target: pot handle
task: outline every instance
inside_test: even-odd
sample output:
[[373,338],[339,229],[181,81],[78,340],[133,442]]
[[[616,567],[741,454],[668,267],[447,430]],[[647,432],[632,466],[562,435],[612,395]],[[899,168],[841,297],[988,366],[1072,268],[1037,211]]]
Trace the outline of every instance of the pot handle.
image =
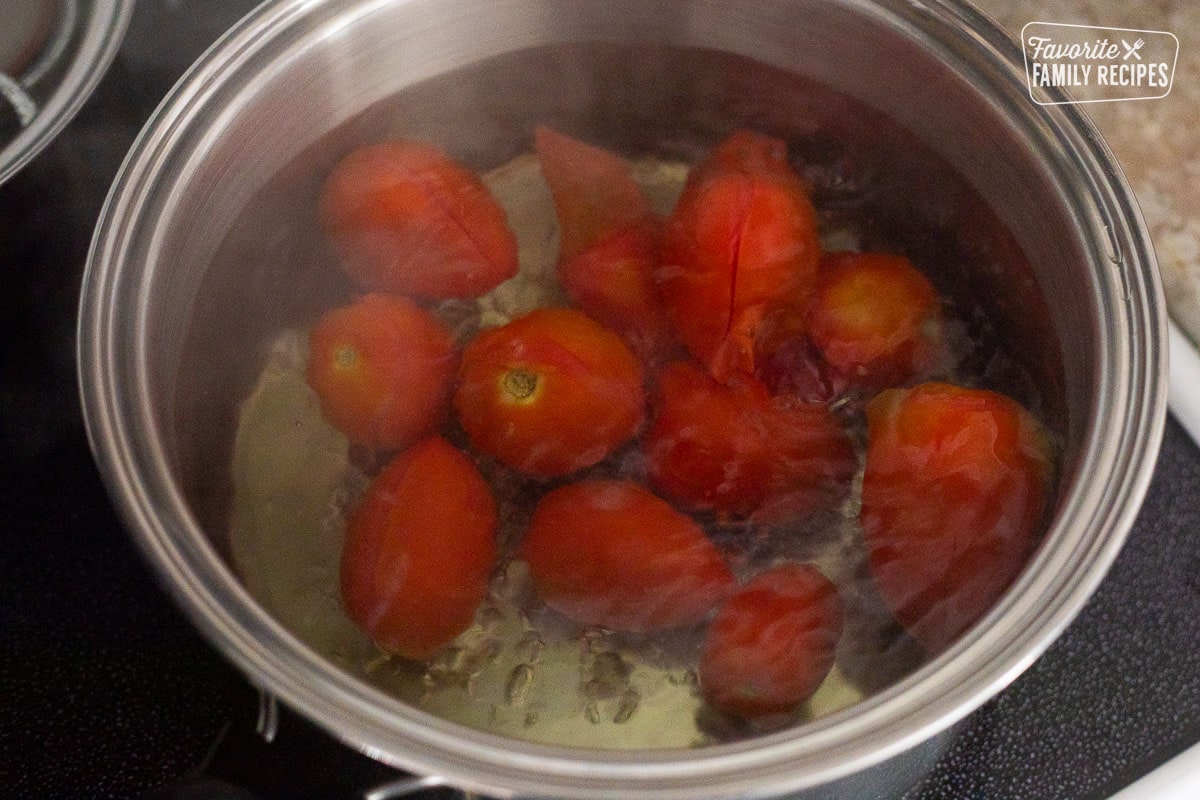
[[[408,776],[383,784],[365,792],[362,796],[362,800],[393,800],[420,792],[426,789],[439,788],[451,788],[444,779],[438,776]],[[479,796],[459,789],[453,789],[461,794],[464,800],[479,800]]]
[[[450,786],[445,779],[439,776],[428,776],[406,775],[400,778],[386,782],[362,793],[362,800],[394,800],[421,792],[427,789],[444,788],[460,793],[464,800],[481,800],[479,795]],[[260,688],[258,692],[258,714],[256,724],[256,733],[264,742],[271,744],[277,736],[279,723],[279,710],[278,701],[272,693]]]
[[201,762],[178,780],[141,796],[138,800],[283,800],[287,798],[320,798],[324,800],[390,800],[409,797],[413,800],[481,800],[475,795],[453,787],[441,776],[416,776],[399,771],[339,742],[309,722],[289,712],[269,691],[258,689],[256,698],[246,691],[245,701],[220,730]]

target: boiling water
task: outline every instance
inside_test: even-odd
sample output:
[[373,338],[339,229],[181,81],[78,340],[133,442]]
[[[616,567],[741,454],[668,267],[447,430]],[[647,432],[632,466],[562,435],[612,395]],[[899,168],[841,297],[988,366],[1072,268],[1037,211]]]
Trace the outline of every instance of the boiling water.
[[[690,165],[735,127],[751,127],[787,141],[794,165],[812,189],[824,248],[903,252],[929,276],[944,298],[951,357],[940,379],[1008,392],[1060,434],[1066,429],[1061,357],[1033,271],[1013,236],[962,176],[890,119],[830,89],[740,57],[689,49],[572,44],[506,54],[412,87],[346,121],[301,154],[245,205],[197,291],[175,386],[176,470],[196,517],[257,599],[280,624],[328,660],[407,703],[464,724],[528,740],[599,747],[679,748],[740,738],[841,710],[912,672],[928,656],[898,628],[872,589],[857,523],[857,485],[844,505],[772,528],[701,519],[741,580],[777,561],[813,561],[838,587],[846,618],[834,669],[813,697],[792,715],[749,725],[711,711],[702,701],[694,671],[702,629],[639,636],[577,626],[542,606],[513,552],[539,496],[557,483],[532,481],[482,457],[477,464],[495,491],[500,517],[500,562],[473,626],[431,663],[413,663],[381,653],[340,609],[338,574],[344,520],[384,458],[349,443],[323,421],[315,397],[303,379],[306,333],[321,312],[349,302],[355,291],[317,225],[315,209],[321,186],[336,161],[354,146],[395,137],[429,140],[480,172],[505,210],[519,243],[520,274],[477,301],[447,301],[434,310],[465,341],[482,327],[498,325],[537,307],[565,302],[554,276],[558,232],[551,199],[530,148],[532,128],[541,123],[635,158],[634,174],[660,214],[672,209]],[[644,464],[635,442],[584,474],[643,478]],[[861,408],[839,407],[860,450],[865,443]],[[450,422],[441,435],[465,448],[463,432]]]
[[[811,561],[839,586],[848,617],[835,668],[813,697],[791,716],[757,721],[753,726],[720,715],[703,705],[695,672],[703,628],[636,636],[576,625],[540,604],[524,563],[511,557],[539,495],[551,484],[530,481],[484,457],[477,464],[496,492],[500,521],[501,561],[472,626],[430,663],[416,663],[384,654],[345,616],[339,601],[338,568],[345,517],[379,465],[378,456],[355,447],[323,420],[315,395],[304,381],[306,331],[290,328],[278,336],[251,395],[241,407],[233,456],[231,555],[249,590],[288,628],[323,656],[386,691],[422,709],[468,725],[529,740],[596,747],[686,747],[739,737],[843,709],[915,667],[924,655],[899,631],[870,589],[858,525],[858,480],[844,505],[773,529],[707,521],[707,527],[742,579],[778,560]],[[526,154],[485,175],[485,181],[505,210],[519,243],[520,274],[476,301],[446,301],[435,310],[464,343],[481,327],[500,325],[535,308],[566,303],[554,276],[559,237],[552,201],[534,156]],[[634,164],[634,174],[657,212],[666,214],[674,205],[689,170],[684,163],[645,159]],[[644,479],[644,466],[638,447],[632,445],[586,473]],[[822,240],[827,249],[860,246],[861,232],[843,217],[827,218]],[[950,319],[945,331],[959,362],[972,350],[965,324]],[[461,431],[451,424],[442,434],[465,446]],[[861,415],[846,415],[861,422],[850,432],[862,447]]]

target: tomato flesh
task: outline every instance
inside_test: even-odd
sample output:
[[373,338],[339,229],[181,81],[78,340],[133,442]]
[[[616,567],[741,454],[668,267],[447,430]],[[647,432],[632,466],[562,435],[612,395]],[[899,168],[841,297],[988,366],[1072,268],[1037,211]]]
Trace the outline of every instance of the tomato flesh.
[[1036,536],[1048,499],[1053,468],[1052,449],[1048,433],[1023,407],[1001,393],[928,382],[907,390],[897,389],[881,393],[868,407],[869,440],[860,517],[869,553],[869,568],[881,595],[898,621],[930,652],[941,651],[987,611],[1017,575],[1036,544]]
[[833,665],[842,626],[842,608],[835,587],[817,568],[807,564],[782,564],[757,575],[722,605],[706,633],[699,664],[700,685],[708,703],[723,711],[745,717],[790,712],[811,696],[823,682]]
[[464,350],[454,405],[474,447],[525,473],[542,476],[560,476],[597,463],[635,434],[644,421],[645,405],[641,364],[620,337],[578,311],[566,309],[540,309],[499,328],[482,331]]
[[660,224],[655,220],[637,183],[631,178],[628,162],[614,154],[541,126],[535,133],[535,147],[553,197],[560,228],[560,256],[557,269],[559,279],[575,306],[624,337],[642,358],[652,362],[671,345],[673,335],[654,279],[659,267]]
[[755,337],[765,317],[780,304],[799,304],[812,293],[820,255],[815,212],[801,182],[787,164],[783,142],[748,130],[732,134],[691,174],[664,231],[659,286],[672,322],[687,347],[718,381],[727,382],[735,372],[755,374]]
[[629,481],[593,480],[566,485],[549,493],[539,502],[520,550],[541,596],[548,606],[580,623],[600,625],[617,630],[641,632],[697,623],[734,585],[733,576],[714,545],[695,522],[637,484]]
[[341,565],[341,593],[346,612],[384,650],[411,659],[429,659],[469,627],[484,596],[497,558],[495,505],[489,487],[467,456],[437,436],[425,439],[392,460],[372,482],[364,498],[348,521]]
[[747,375],[728,385],[721,385],[690,362],[676,362],[661,372],[656,416],[644,440],[651,484],[667,496],[696,510],[742,515],[758,513],[765,517],[808,511],[827,504],[844,493],[857,462],[850,441],[837,419],[823,405],[777,403],[757,380]]
[[451,383],[457,364],[452,335],[437,319],[404,297],[369,294],[346,306],[324,313],[310,333],[306,379],[318,396],[325,419],[353,441],[384,449],[399,448],[434,430],[444,417]]
[[391,141],[364,147],[350,153],[333,169],[322,191],[319,208],[321,224],[340,255],[344,269],[364,289],[429,298],[470,297],[484,293],[517,273],[517,242],[502,209],[477,176],[431,145],[409,141]]
[[822,259],[816,291],[809,314],[809,334],[827,362],[855,386],[876,390],[903,383],[932,365],[938,351],[940,333],[939,296],[930,281],[903,256],[883,253],[847,253],[827,253]]

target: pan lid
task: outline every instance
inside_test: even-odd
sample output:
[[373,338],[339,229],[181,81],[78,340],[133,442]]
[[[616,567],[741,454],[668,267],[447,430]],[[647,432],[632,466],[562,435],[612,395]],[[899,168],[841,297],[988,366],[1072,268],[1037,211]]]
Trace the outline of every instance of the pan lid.
[[66,125],[93,90],[116,53],[134,7],[130,0],[0,0],[0,18],[6,22],[0,29],[0,184],[4,183],[39,152]]

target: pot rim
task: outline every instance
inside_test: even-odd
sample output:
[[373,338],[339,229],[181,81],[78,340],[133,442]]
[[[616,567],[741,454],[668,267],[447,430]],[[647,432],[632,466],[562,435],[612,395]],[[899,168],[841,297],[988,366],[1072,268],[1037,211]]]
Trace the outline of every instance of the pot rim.
[[[134,8],[134,0],[96,0],[85,4],[87,15],[81,26],[80,40],[65,72],[28,125],[9,141],[0,144],[0,185],[5,183],[41,152],[71,120],[90,96],[114,59],[125,36]],[[79,2],[62,4],[71,13],[80,14]]]
[[[1056,519],[1033,561],[990,613],[944,653],[896,684],[846,709],[795,728],[744,741],[689,750],[607,751],[533,744],[461,726],[409,707],[331,666],[259,608],[208,541],[171,474],[144,371],[124,385],[118,365],[131,359],[143,364],[150,344],[128,332],[120,298],[133,282],[143,303],[147,281],[128,260],[139,221],[154,220],[158,166],[186,138],[194,109],[233,79],[253,56],[305,19],[313,0],[273,0],[254,10],[202,56],[160,105],[129,152],[101,212],[84,277],[78,340],[80,386],[90,445],[116,506],[144,553],[190,618],[251,680],[345,742],[381,761],[495,796],[559,794],[576,798],[674,798],[783,792],[827,783],[881,762],[934,736],[970,713],[1025,670],[1065,628],[1100,583],[1123,543],[1148,486],[1165,423],[1166,317],[1150,239],[1126,181],[1091,123],[1074,104],[1004,109],[1047,152],[1051,141],[1058,148],[1051,165],[1073,207],[1089,214],[1110,256],[1099,279],[1109,322],[1129,335],[1097,342],[1098,360],[1112,380],[1100,381],[1077,470],[1093,480],[1077,482],[1061,500]],[[921,42],[976,78],[980,67],[1012,97],[1025,91],[1019,45],[983,15],[956,0],[926,0],[919,10],[897,0],[843,0],[843,5],[871,14],[886,6],[910,25],[916,15],[937,22],[943,41],[921,32]],[[963,53],[972,47],[981,63],[966,64]]]

